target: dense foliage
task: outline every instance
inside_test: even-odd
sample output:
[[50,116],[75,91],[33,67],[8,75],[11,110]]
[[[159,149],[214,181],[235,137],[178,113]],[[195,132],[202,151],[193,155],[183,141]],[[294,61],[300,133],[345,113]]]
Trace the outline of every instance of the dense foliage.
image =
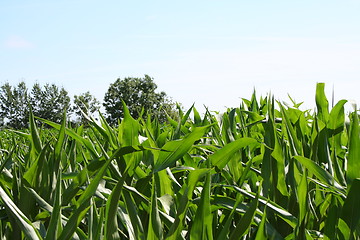
[[359,159],[360,155],[359,120],[356,112],[351,113],[347,123],[344,108],[345,100],[341,100],[329,111],[323,84],[318,84],[316,94],[317,112],[301,111],[296,103],[290,107],[276,101],[270,96],[257,100],[255,92],[250,100],[244,99],[238,108],[231,109],[219,116],[207,112],[203,117],[193,107],[186,112],[181,112],[179,121],[169,119],[169,124],[161,124],[155,119],[133,119],[125,106],[124,117],[117,128],[111,127],[102,117],[100,122],[91,121],[88,129],[68,127],[65,120],[60,124],[40,119],[54,129],[38,129],[30,112],[30,128],[24,132],[10,131],[1,131],[0,184],[0,238],[15,239],[214,239],[359,239],[360,235],[360,174]]
[[1,126],[4,126],[15,129],[22,129],[28,127],[28,121],[29,109],[32,108],[33,113],[37,116],[43,118],[59,123],[63,120],[63,111],[68,111],[70,107],[70,98],[67,91],[63,88],[58,87],[54,84],[46,84],[42,87],[37,83],[33,85],[33,86],[30,92],[24,82],[20,82],[17,86],[12,86],[8,83],[6,83],[0,87],[0,116]]
[[[28,128],[28,121],[29,109],[32,108],[34,116],[42,118],[58,123],[62,121],[64,111],[66,111],[68,118],[74,125],[87,124],[87,115],[97,114],[100,110],[101,103],[88,91],[74,96],[72,106],[70,97],[65,89],[54,84],[46,84],[42,87],[39,83],[34,84],[29,92],[25,82],[20,82],[17,86],[12,86],[8,83],[3,84],[0,88],[0,127],[4,127],[16,129]],[[156,92],[157,86],[151,77],[147,75],[143,78],[133,78],[117,79],[109,88],[105,95],[103,105],[105,108],[106,112],[102,114],[107,116],[107,120],[110,125],[114,126],[118,124],[118,119],[123,118],[124,114],[122,103],[124,101],[128,107],[132,117],[137,118],[141,117],[145,119],[149,116],[157,119],[162,123],[167,121],[167,115],[176,119],[177,115],[175,108],[181,106],[173,103],[165,92]]]
[[100,102],[92,95],[91,95],[89,91],[79,95],[75,95],[74,98],[74,105],[75,105],[72,110],[73,110],[78,117],[77,122],[79,122],[83,124],[86,124],[86,120],[87,121],[85,116],[90,116],[99,111],[100,107]]
[[20,82],[17,86],[11,86],[8,82],[0,87],[0,121],[2,126],[5,125],[14,128],[22,128],[27,127],[29,111],[27,110],[29,109],[28,105],[29,99],[28,90],[24,82]]
[[105,95],[103,104],[106,110],[107,116],[107,120],[111,125],[115,125],[118,123],[118,119],[124,117],[124,110],[122,102],[124,102],[128,108],[131,116],[137,119],[144,112],[142,117],[147,118],[148,114],[156,118],[161,122],[165,122],[167,112],[170,116],[174,108],[174,104],[170,101],[165,92],[156,93],[157,86],[151,77],[147,75],[143,78],[128,78],[122,79],[118,78],[115,82],[111,84]]
[[46,84],[42,87],[38,84],[34,84],[34,85],[31,91],[30,98],[30,102],[32,109],[34,115],[38,117],[44,118],[54,122],[60,123],[62,119],[63,113],[64,111],[68,111],[70,107],[70,98],[67,91],[63,88],[60,88],[54,84]]

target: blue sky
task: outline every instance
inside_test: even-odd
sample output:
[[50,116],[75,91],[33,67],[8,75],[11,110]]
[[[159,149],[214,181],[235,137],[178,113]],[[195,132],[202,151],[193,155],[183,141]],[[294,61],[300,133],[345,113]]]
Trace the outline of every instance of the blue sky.
[[313,108],[316,82],[325,82],[329,100],[334,86],[335,100],[346,99],[360,103],[360,0],[329,1],[286,1],[264,0],[255,1],[233,0],[181,1],[91,1],[87,0],[37,1],[0,1],[0,84],[7,82],[14,84],[24,80],[30,88],[34,83],[54,83],[65,88],[71,96],[89,91],[101,101],[110,84],[120,77],[141,77],[147,74],[153,77],[159,91],[163,91],[187,108],[193,103],[201,112],[204,104],[212,110],[223,110],[227,107],[238,107],[241,98],[250,98],[254,88],[262,97],[270,92],[278,99],[288,102],[288,94],[298,102],[304,101],[304,108]]

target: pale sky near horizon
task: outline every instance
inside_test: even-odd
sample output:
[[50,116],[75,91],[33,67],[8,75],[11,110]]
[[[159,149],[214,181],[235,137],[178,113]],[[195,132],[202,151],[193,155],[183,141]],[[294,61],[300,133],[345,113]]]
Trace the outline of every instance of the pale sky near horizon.
[[71,96],[89,91],[101,101],[110,84],[118,78],[152,76],[159,89],[187,108],[194,104],[202,112],[204,104],[211,110],[223,111],[227,107],[238,107],[241,98],[250,98],[254,87],[259,95],[265,96],[270,92],[279,100],[289,102],[288,94],[298,102],[304,102],[304,108],[314,109],[316,82],[325,82],[329,101],[334,87],[335,101],[346,99],[360,103],[359,87],[360,80],[360,0],[333,1],[329,0],[279,1],[272,0],[252,1],[237,0],[177,1],[93,1],[89,0],[33,1],[18,0],[14,1],[0,1],[0,84],[8,82],[14,85],[24,80],[30,89],[35,82],[42,84],[54,83],[65,88]]

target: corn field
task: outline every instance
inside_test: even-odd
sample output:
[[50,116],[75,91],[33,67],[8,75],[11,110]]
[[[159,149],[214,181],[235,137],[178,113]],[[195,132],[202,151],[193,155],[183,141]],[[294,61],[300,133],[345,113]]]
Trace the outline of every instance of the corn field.
[[[322,82],[316,85],[316,111],[302,111],[294,101],[292,107],[275,100],[271,95],[258,99],[254,91],[250,100],[242,99],[240,105],[220,115],[208,112],[201,116],[194,106],[185,112],[179,109],[179,120],[168,119],[168,123],[162,125],[155,119],[133,119],[127,109],[118,127],[111,127],[101,115],[99,121],[89,119],[89,127],[70,128],[64,119],[61,125],[29,115],[30,127],[22,131],[3,130],[1,134],[0,151],[0,239],[9,239],[179,239],[360,239],[360,132],[357,112],[345,113],[344,106],[347,100],[340,100],[330,110]],[[38,121],[52,128],[38,127]]]

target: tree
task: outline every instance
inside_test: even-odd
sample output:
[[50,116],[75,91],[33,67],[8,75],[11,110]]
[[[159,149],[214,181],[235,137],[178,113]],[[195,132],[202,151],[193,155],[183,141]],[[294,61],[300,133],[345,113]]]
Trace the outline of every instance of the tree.
[[36,82],[33,87],[31,92],[30,101],[33,108],[33,112],[35,116],[49,120],[58,123],[62,121],[64,111],[68,111],[70,107],[70,98],[67,91],[63,88],[59,88],[54,84],[45,84],[43,88]]
[[1,121],[4,126],[19,129],[27,127],[28,123],[29,105],[29,96],[27,90],[28,90],[26,86],[25,82],[20,82],[17,86],[13,87],[8,83],[6,83],[0,87],[0,115]]
[[174,105],[167,96],[165,92],[156,93],[157,86],[154,82],[152,78],[147,75],[143,78],[130,78],[130,77],[123,79],[118,78],[115,82],[111,84],[105,95],[103,104],[107,114],[107,119],[110,124],[117,124],[118,119],[124,116],[122,101],[124,101],[128,108],[133,118],[138,118],[143,110],[145,114],[144,117],[148,114],[156,117],[162,122],[166,120],[166,115],[164,111],[165,110],[169,111],[174,109]]
[[86,93],[83,93],[78,96],[76,94],[74,97],[74,105],[75,105],[72,110],[76,114],[78,118],[77,121],[83,124],[86,122],[85,118],[81,112],[82,112],[89,116],[90,115],[99,110],[100,106],[100,103],[93,95],[92,96],[88,90]]

